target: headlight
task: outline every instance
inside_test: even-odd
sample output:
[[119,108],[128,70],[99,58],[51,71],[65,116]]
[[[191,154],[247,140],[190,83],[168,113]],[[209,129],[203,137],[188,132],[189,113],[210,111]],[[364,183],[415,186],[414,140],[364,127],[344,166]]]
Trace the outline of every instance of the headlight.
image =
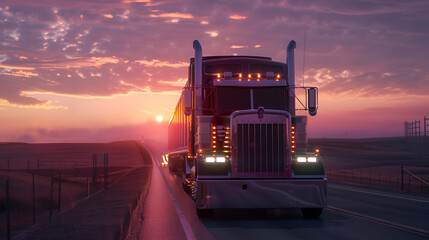
[[210,157],[206,157],[205,160],[206,163],[225,163],[226,161],[226,160],[225,156],[219,156],[213,157],[215,156],[208,156]]
[[317,162],[317,158],[313,156],[311,157],[298,156],[297,158],[297,162],[299,163],[303,163],[307,162],[311,163],[315,163]]

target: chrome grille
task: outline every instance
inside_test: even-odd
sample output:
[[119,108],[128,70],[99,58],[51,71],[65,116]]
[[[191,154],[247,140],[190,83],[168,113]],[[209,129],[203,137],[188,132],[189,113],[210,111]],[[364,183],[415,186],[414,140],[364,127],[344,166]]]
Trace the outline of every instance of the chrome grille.
[[286,176],[287,172],[286,153],[287,149],[287,145],[286,141],[287,137],[287,125],[284,123],[264,123],[251,122],[247,123],[238,123],[234,126],[236,131],[233,131],[237,134],[235,140],[236,146],[233,153],[236,163],[236,177],[281,177]]

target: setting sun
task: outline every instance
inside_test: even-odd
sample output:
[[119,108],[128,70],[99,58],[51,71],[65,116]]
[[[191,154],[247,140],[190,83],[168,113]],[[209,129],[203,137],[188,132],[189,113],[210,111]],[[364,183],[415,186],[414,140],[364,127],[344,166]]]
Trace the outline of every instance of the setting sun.
[[156,121],[158,122],[162,122],[163,120],[163,116],[159,115],[156,117]]

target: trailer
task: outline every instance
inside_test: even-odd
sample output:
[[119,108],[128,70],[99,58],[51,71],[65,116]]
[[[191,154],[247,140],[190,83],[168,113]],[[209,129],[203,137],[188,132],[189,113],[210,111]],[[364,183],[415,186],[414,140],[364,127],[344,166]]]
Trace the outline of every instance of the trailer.
[[[307,117],[295,115],[298,110],[307,110],[311,116],[316,115],[318,106],[318,89],[314,87],[295,87],[294,54],[296,43],[292,40],[288,45],[286,63],[277,62],[268,57],[250,56],[202,56],[202,47],[196,39],[193,43],[195,55],[190,61],[187,83],[184,87],[168,126],[168,152],[165,156],[171,171],[182,173],[183,187],[189,191],[195,200],[197,215],[202,216],[210,216],[215,209],[244,208],[300,208],[305,217],[318,217],[327,205],[327,180],[322,159],[317,149],[307,150]],[[296,89],[305,91],[305,99],[297,99]],[[298,100],[300,108],[295,106]]]

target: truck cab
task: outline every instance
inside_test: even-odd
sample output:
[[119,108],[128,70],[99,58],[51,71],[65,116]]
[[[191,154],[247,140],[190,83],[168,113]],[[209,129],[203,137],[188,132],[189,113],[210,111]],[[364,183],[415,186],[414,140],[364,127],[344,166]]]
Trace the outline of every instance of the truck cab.
[[277,62],[268,57],[250,56],[202,56],[202,48],[198,41],[194,41],[195,57],[190,60],[188,83],[184,88],[169,125],[169,152],[167,156],[170,168],[173,172],[179,169],[183,172],[184,187],[190,190],[196,202],[197,213],[202,216],[216,209],[235,208],[301,208],[304,216],[315,217],[319,216],[326,205],[326,176],[321,156],[317,151],[307,149],[307,135],[306,131],[307,117],[295,115],[298,110],[308,110],[311,116],[317,114],[317,87],[298,87],[306,93],[304,109],[295,107],[297,100],[302,104],[302,100],[297,99],[294,72],[294,50],[296,45],[294,41],[289,42],[287,63]]

